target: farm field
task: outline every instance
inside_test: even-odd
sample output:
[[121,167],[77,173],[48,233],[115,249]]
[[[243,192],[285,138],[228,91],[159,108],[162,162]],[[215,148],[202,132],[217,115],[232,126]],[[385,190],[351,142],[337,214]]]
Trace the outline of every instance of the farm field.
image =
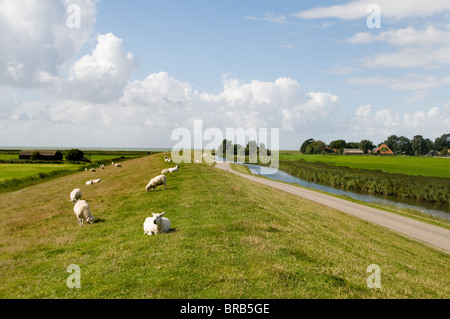
[[296,161],[303,160],[309,162],[319,162],[337,166],[344,166],[352,168],[375,170],[379,170],[392,173],[396,173],[419,176],[443,177],[450,178],[450,158],[415,157],[409,156],[359,156],[337,155],[304,155],[297,151],[280,151],[280,161]]
[[74,164],[16,164],[0,163],[0,181],[17,178],[24,178],[37,175],[40,173],[49,173],[60,170],[71,170],[76,171],[80,169],[80,165]]
[[[84,185],[88,172],[80,172],[35,185],[21,192],[0,194],[0,270],[2,274],[0,298],[153,298],[157,299],[200,298],[443,298],[450,298],[450,279],[447,274],[450,255],[387,230],[323,206],[268,187],[246,182],[238,177],[205,164],[180,164],[180,171],[167,176],[167,190],[145,192],[145,185],[163,169],[175,165],[163,161],[164,153],[126,161],[121,170],[110,166],[94,175],[103,179],[99,185]],[[97,222],[87,226],[78,226],[68,194],[76,187],[82,188],[83,199],[88,200]],[[144,236],[142,225],[147,216],[165,211],[172,224],[171,233],[155,236]],[[368,289],[366,268],[372,264],[380,265],[382,273],[382,289]],[[81,289],[69,289],[65,283],[70,274],[65,270],[72,264],[79,265],[81,272]]]

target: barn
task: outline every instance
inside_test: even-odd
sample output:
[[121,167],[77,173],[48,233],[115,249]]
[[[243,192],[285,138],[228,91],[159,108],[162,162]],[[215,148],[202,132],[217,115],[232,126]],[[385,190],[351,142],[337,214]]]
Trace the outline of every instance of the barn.
[[25,151],[22,151],[19,155],[19,159],[30,160],[32,156],[35,152],[39,154],[38,159],[41,160],[50,160],[55,161],[62,160],[62,156],[61,152],[55,151],[44,151],[29,150]]

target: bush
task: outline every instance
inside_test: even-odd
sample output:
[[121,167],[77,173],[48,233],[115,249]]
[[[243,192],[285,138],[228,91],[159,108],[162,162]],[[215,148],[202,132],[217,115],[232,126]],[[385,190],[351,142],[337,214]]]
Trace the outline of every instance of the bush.
[[82,161],[84,157],[84,153],[81,151],[77,149],[72,149],[68,151],[67,151],[65,156],[68,161]]

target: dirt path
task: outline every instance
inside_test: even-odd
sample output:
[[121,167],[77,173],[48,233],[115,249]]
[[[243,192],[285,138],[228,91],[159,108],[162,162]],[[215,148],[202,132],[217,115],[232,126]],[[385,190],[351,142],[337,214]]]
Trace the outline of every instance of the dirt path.
[[450,230],[417,221],[412,219],[387,212],[324,194],[295,186],[237,172],[231,169],[229,163],[221,163],[217,162],[216,167],[230,172],[252,181],[275,188],[330,207],[373,223],[383,226],[414,239],[424,242],[450,254]]

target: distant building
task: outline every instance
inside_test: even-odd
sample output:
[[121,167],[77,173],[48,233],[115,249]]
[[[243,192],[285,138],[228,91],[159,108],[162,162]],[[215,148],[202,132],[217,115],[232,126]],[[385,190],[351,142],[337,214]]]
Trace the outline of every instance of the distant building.
[[26,151],[22,151],[19,155],[19,159],[21,159],[30,160],[33,153],[38,152],[39,154],[39,159],[42,160],[61,160],[58,156],[57,157],[58,153],[57,151],[41,151],[30,150]]
[[382,144],[373,152],[374,154],[389,155],[394,155],[394,153],[386,144]]
[[364,152],[360,149],[352,149],[344,148],[343,150],[343,154],[346,155],[364,155]]

